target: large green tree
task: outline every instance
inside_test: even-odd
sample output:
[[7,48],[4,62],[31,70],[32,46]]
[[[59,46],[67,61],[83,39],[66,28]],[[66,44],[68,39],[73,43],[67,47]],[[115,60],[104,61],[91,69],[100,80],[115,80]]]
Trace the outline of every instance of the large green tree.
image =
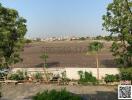
[[111,51],[112,51],[114,56],[115,56],[117,61],[118,61],[118,63],[124,66],[131,66],[132,64],[132,0],[113,0],[113,2],[108,5],[107,9],[107,13],[104,15],[103,16],[103,26],[106,30],[107,31],[108,31],[112,34],[110,35],[116,34],[114,35],[118,36],[118,40],[114,41],[112,46]]
[[18,61],[22,60],[19,55],[21,50],[23,49],[24,43],[24,37],[26,33],[27,29],[26,28],[26,20],[24,18],[20,17],[17,11],[16,10],[4,7],[0,4],[0,67],[8,67],[15,63],[20,62]]

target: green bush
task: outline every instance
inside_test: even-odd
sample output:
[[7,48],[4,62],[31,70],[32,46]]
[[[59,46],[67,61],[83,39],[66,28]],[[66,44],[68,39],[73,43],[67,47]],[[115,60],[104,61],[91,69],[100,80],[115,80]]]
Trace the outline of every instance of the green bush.
[[131,80],[132,82],[132,68],[121,68],[120,71],[121,80]]
[[8,74],[4,73],[0,73],[0,78],[2,78],[6,76]]
[[104,80],[106,83],[111,82],[118,82],[120,79],[118,73],[117,75],[113,75],[112,73],[112,75],[106,74],[105,78],[104,79]]
[[60,91],[53,90],[49,91],[47,90],[41,93],[37,93],[33,98],[33,100],[82,100],[81,97],[80,97],[76,95],[74,95],[69,92],[68,92],[64,89]]
[[34,78],[38,80],[43,79],[43,77],[42,73],[37,72],[37,73],[34,74]]
[[8,69],[5,69],[1,68],[1,65],[0,68],[0,77],[1,79],[7,76],[8,72]]
[[19,70],[15,73],[13,73],[9,75],[8,79],[13,80],[23,80],[27,79],[28,75],[27,77],[27,72],[25,71],[21,71]]
[[61,77],[63,82],[65,82],[66,80],[66,82],[71,80],[68,78],[67,77],[66,71],[65,71],[61,73]]
[[88,72],[84,71],[86,72],[80,71],[78,73],[80,77],[79,82],[79,83],[84,84],[97,84],[98,82],[96,78],[96,77],[93,76],[91,72]]
[[86,38],[84,37],[80,37],[79,40],[86,40]]
[[29,44],[30,43],[33,41],[29,39],[25,39],[25,43]]

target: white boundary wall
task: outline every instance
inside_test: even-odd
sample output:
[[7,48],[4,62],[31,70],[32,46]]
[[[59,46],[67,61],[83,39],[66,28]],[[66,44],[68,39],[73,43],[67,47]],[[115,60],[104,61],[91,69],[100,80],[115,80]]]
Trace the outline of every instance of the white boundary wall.
[[[95,76],[96,78],[97,74],[97,69],[95,68],[47,68],[48,72],[50,72],[54,74],[60,74],[60,76],[62,72],[66,71],[67,78],[72,79],[79,79],[78,71],[83,71],[92,72],[93,76]],[[118,68],[99,68],[99,75],[100,79],[106,75],[107,74],[115,74],[113,75],[118,74],[119,74],[119,72]],[[33,74],[37,72],[39,72],[43,73],[43,71],[44,73],[43,68],[14,68],[13,67],[12,72],[16,72],[18,70],[23,70],[24,72],[24,70],[28,72],[28,74]]]

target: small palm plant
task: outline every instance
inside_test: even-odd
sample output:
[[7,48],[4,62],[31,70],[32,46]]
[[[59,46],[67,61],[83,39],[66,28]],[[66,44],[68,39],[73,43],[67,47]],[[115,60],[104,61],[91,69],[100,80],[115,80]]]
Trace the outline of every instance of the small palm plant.
[[104,46],[103,47],[103,43],[95,41],[95,42],[90,43],[88,47],[89,50],[88,49],[88,53],[90,50],[91,53],[95,55],[96,61],[97,75],[97,79],[99,79],[99,59],[98,55],[101,50]]
[[47,53],[45,51],[42,55],[42,56],[39,57],[42,58],[44,61],[44,66],[46,69],[47,65],[47,59],[49,58]]
[[49,58],[47,53],[45,52],[39,57],[44,60],[44,64],[43,68],[44,66],[44,71],[46,79],[47,82],[48,80],[48,75],[46,71],[47,66],[48,68],[47,63],[47,59]]

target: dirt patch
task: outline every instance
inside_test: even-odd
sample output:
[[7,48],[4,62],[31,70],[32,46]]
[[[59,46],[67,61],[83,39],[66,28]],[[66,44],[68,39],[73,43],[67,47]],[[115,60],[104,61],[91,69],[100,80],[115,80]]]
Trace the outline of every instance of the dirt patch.
[[[49,67],[87,67],[92,68],[96,67],[95,56],[89,53],[87,56],[86,54],[88,50],[88,46],[90,42],[89,41],[85,41],[81,42],[77,41],[68,42],[64,41],[66,42],[46,42],[34,43],[26,45],[23,52],[22,53],[23,62],[16,65],[14,66],[17,67],[42,67],[43,60],[40,57],[44,51],[46,51],[49,57],[48,62]],[[111,43],[107,42],[104,42],[104,44],[105,48],[103,49],[99,55],[100,65],[100,67],[110,68],[114,68],[118,66],[116,65],[113,57],[110,51],[109,50]]]

